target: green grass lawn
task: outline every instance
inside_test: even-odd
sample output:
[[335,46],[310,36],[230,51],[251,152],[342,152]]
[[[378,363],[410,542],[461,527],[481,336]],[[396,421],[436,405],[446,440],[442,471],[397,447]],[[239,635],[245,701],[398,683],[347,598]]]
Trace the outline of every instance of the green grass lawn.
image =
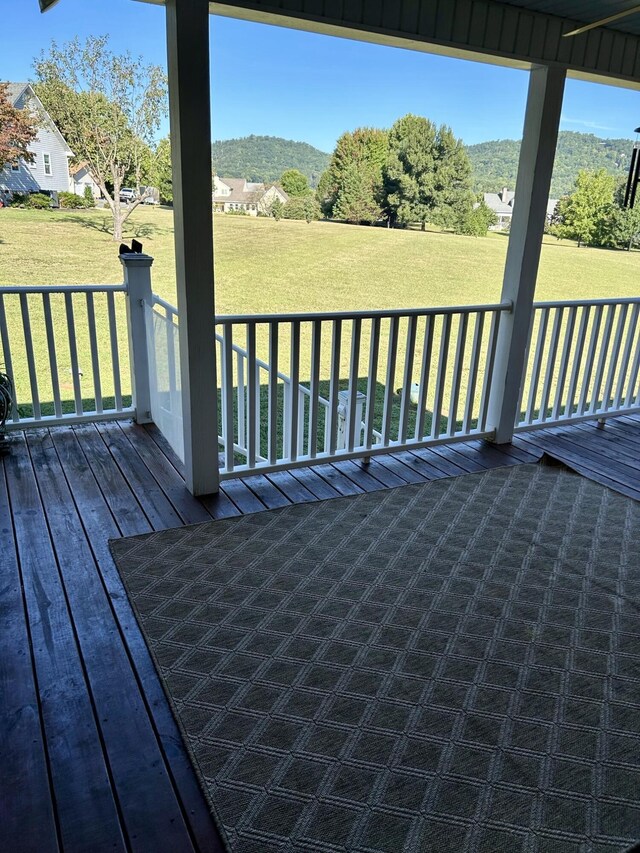
[[[494,233],[483,239],[442,233],[392,230],[318,222],[312,223],[217,215],[214,222],[215,244],[216,297],[218,313],[244,313],[429,306],[498,301],[508,237]],[[116,246],[103,229],[107,215],[102,211],[36,211],[1,209],[0,218],[0,285],[114,283],[122,279]],[[637,295],[640,253],[580,248],[545,236],[537,292],[538,299],[566,299]],[[175,300],[172,210],[145,208],[134,213],[129,224],[129,236],[137,236],[155,260],[153,271],[154,290],[166,299]]]
[[[445,233],[391,230],[320,222],[310,223],[217,215],[214,223],[215,245],[216,301],[218,314],[350,310],[499,302],[507,236],[495,233],[481,239]],[[123,280],[116,245],[105,231],[107,217],[104,211],[34,211],[4,209],[0,211],[0,285],[115,283]],[[545,237],[537,290],[537,299],[566,299],[637,296],[640,254],[580,248]],[[135,212],[128,225],[128,236],[136,236],[154,258],[153,290],[175,304],[175,291],[172,211],[145,207]],[[18,299],[5,297],[19,398],[28,399],[27,373]],[[32,319],[38,370],[42,375],[41,401],[52,398],[47,386],[47,352],[40,308],[32,306]],[[78,302],[79,360],[84,373],[83,388],[90,387],[91,363],[83,306]],[[71,398],[70,362],[63,325],[58,359],[63,397]],[[100,360],[107,359],[106,310],[97,303]],[[303,335],[301,378],[309,378],[308,336]],[[346,327],[341,371],[346,379],[350,328]],[[123,393],[129,392],[127,353],[122,346]],[[287,372],[287,328],[281,332],[283,360],[279,368]],[[359,375],[364,376],[368,338],[364,330]],[[324,346],[322,379],[328,379],[328,345]],[[266,335],[258,335],[259,355],[266,356]],[[107,377],[102,381],[105,398],[114,392]],[[124,344],[124,315],[120,304],[118,320]],[[402,343],[394,386],[400,384]],[[381,352],[386,344],[386,332],[383,328]]]

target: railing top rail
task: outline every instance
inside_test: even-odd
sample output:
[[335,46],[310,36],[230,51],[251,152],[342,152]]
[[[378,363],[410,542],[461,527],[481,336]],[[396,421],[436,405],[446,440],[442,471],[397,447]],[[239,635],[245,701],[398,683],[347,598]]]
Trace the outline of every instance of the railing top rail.
[[153,305],[159,305],[167,311],[173,314],[178,314],[178,310],[177,307],[168,302],[158,295],[154,293],[152,296],[152,301]]
[[397,318],[460,314],[468,314],[482,312],[497,311],[506,312],[512,309],[512,302],[490,304],[436,307],[424,308],[409,308],[356,311],[313,312],[301,313],[283,313],[240,315],[220,315],[215,318],[216,324],[223,325],[228,325],[240,323],[295,322],[305,322],[317,320],[343,320],[385,318]]
[[[502,303],[458,306],[444,306],[429,308],[386,309],[366,311],[353,311],[313,312],[231,315],[219,315],[214,319],[217,325],[278,322],[305,322],[317,320],[343,320],[403,317],[413,317],[460,314],[495,311],[509,312],[512,308],[512,303],[507,301]],[[572,300],[562,300],[540,301],[534,303],[534,308],[539,309],[562,307],[570,308],[574,307],[640,304],[640,297],[620,297]],[[178,308],[156,294],[153,294],[153,303],[159,305],[174,315],[178,314]],[[0,288],[0,292],[22,292],[23,288]],[[125,289],[118,286],[106,286],[115,289]],[[90,289],[80,287],[80,291]],[[41,290],[33,287],[28,290]]]
[[0,286],[0,294],[41,294],[46,293],[50,294],[59,293],[95,293],[126,292],[126,285],[122,284],[75,285],[24,285]]
[[575,307],[598,306],[623,305],[640,304],[640,297],[627,297],[625,298],[603,298],[591,299],[569,300],[542,301],[534,303],[534,309],[545,308],[563,307],[570,308]]

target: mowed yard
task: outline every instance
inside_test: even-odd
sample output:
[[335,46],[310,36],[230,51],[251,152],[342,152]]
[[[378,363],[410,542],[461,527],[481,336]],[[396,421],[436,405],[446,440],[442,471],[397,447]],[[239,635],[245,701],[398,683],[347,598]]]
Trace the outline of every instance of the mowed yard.
[[[493,233],[482,239],[444,233],[392,230],[317,222],[311,223],[236,216],[216,215],[214,225],[217,312],[223,314],[322,311],[479,304],[499,301],[507,242],[507,236]],[[4,209],[0,211],[0,285],[116,284],[123,279],[116,246],[104,229],[108,224],[106,211],[32,211]],[[636,296],[639,291],[640,254],[580,248],[545,237],[536,297],[541,300]],[[153,259],[153,291],[175,304],[175,284],[172,210],[145,208],[135,211],[128,225],[128,237],[137,236]],[[18,299],[7,296],[5,302],[20,402],[29,399],[27,368]],[[39,305],[30,300],[36,359],[41,380],[40,397],[45,404],[52,397],[47,388],[47,348]],[[75,316],[79,331],[78,356],[83,373],[82,394],[89,397],[91,368],[90,345],[81,304]],[[67,343],[61,340],[58,358],[63,399],[71,400],[73,388]],[[124,315],[120,304],[119,319],[124,394],[130,391]],[[101,360],[109,357],[105,309],[96,304]],[[302,342],[301,379],[308,378],[308,360]],[[66,339],[63,314],[55,322],[58,337]],[[287,368],[286,329],[282,332],[283,370]],[[103,376],[103,395],[108,398],[114,389]],[[263,356],[267,338],[258,337],[259,351]],[[329,347],[324,348],[323,375],[328,365]],[[369,340],[363,335],[363,364]],[[349,351],[345,343],[343,361]]]
[[[484,239],[442,233],[392,230],[318,222],[311,223],[236,216],[216,215],[214,224],[215,244],[216,301],[218,313],[247,313],[430,306],[491,302],[499,299],[507,242],[506,235],[490,234]],[[114,283],[123,280],[116,245],[102,229],[107,219],[105,211],[34,211],[2,209],[0,213],[0,285]],[[537,289],[539,300],[637,296],[639,291],[640,253],[579,248],[545,236]],[[146,208],[136,211],[128,224],[128,235],[140,238],[146,252],[154,256],[153,281],[155,293],[175,302],[173,215],[171,210]]]

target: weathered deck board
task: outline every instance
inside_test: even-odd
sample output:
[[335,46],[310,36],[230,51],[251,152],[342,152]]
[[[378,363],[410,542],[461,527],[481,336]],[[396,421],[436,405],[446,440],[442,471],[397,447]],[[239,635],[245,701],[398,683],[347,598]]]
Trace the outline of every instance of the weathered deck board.
[[640,499],[640,463],[626,460],[621,461],[618,453],[612,452],[611,441],[604,434],[608,430],[607,425],[601,430],[593,426],[590,435],[576,427],[562,426],[522,433],[513,441],[516,446],[532,451],[537,448],[559,460],[586,476],[597,481],[606,486],[635,499]]
[[[63,849],[80,853],[89,849],[102,851],[126,849],[115,797],[84,664],[76,637],[71,609],[73,601],[68,603],[48,527],[48,517],[41,501],[31,458],[24,437],[17,436],[14,443],[15,450],[4,460],[31,637],[35,673],[41,702],[42,716],[55,798],[55,806]],[[90,571],[90,566],[79,561],[78,572]],[[76,550],[77,540],[76,535],[68,544],[70,550]]]
[[153,795],[157,781],[165,764],[174,789],[179,793],[175,800],[187,813],[191,832],[196,840],[193,846],[197,849],[215,851],[217,840],[209,813],[180,740],[178,729],[168,705],[149,653],[108,548],[108,539],[120,537],[123,527],[134,528],[147,521],[138,505],[138,518],[131,518],[130,507],[126,506],[120,514],[112,513],[101,490],[104,485],[83,462],[82,448],[84,441],[78,442],[78,433],[86,438],[86,428],[81,428],[52,430],[51,435],[79,514],[79,522],[90,541],[95,563],[109,599],[111,614],[103,613],[103,619],[113,627],[115,643],[117,632],[130,660],[137,684],[137,694],[142,713],[146,714],[157,741],[157,749],[151,745],[149,778],[143,781]]
[[[97,721],[110,777],[131,850],[152,852],[159,844],[171,842],[179,849],[189,849],[189,833],[183,821],[170,780],[162,764],[158,767],[159,747],[141,698],[125,647],[122,643],[113,642],[113,620],[104,619],[110,607],[85,532],[77,527],[78,518],[72,496],[50,435],[46,431],[28,435],[28,446],[53,545],[55,551],[92,702],[99,711]],[[74,546],[69,548],[68,531],[75,528]],[[149,779],[154,781],[153,789],[148,788]],[[90,778],[83,782],[90,789]]]
[[123,850],[168,853],[221,851],[220,842],[108,548],[108,538],[316,500],[533,461],[545,452],[622,493],[640,499],[640,416],[614,419],[601,430],[590,423],[521,433],[511,446],[494,447],[478,441],[393,453],[370,461],[344,461],[291,472],[226,481],[219,495],[195,500],[184,488],[180,462],[154,427],[129,424],[88,425],[16,434],[9,455],[0,460],[0,635],[5,650],[0,658],[0,747],[4,767],[0,779],[0,816],[4,849],[15,851]]
[[[30,633],[26,622],[20,575],[4,472],[0,472],[0,603],[0,699],[3,724],[0,730],[0,753],[2,757],[2,772],[0,776],[0,822],[5,845],[15,844],[19,838],[25,850],[58,851],[58,832],[53,805],[49,767],[44,739],[39,694],[33,666]],[[38,821],[33,820],[33,814],[38,814]]]

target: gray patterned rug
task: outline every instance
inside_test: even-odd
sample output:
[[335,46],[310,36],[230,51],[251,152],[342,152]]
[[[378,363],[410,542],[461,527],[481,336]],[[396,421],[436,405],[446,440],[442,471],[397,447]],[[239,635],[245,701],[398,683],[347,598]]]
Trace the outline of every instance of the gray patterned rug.
[[525,465],[187,527],[111,542],[112,550],[214,813],[232,852],[329,851],[451,853],[618,853],[640,838],[640,715],[639,570],[640,505],[563,469]]

